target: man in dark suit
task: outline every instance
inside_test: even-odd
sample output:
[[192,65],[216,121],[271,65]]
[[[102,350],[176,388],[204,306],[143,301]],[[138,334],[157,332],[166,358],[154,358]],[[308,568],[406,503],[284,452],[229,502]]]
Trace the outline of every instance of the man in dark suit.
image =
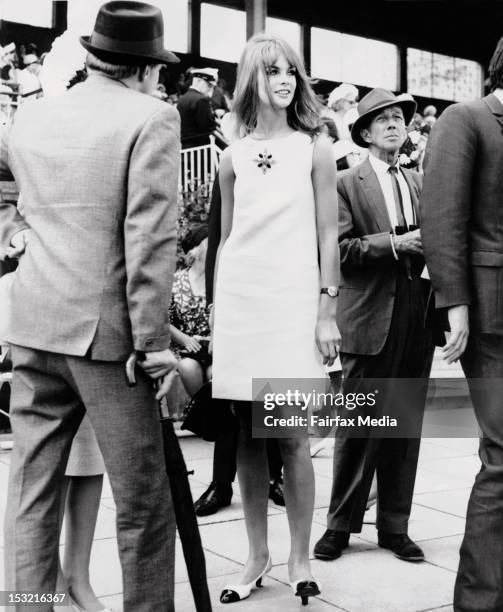
[[[163,46],[163,18],[159,9],[144,3],[109,2],[100,8],[92,36],[80,38],[87,55],[88,79],[61,95],[24,104],[18,109],[11,132],[0,140],[0,180],[17,180],[23,207],[0,202],[0,253],[21,258],[11,288],[12,306],[3,338],[12,345],[13,376],[11,418],[14,441],[5,525],[6,589],[54,593],[58,566],[59,514],[64,474],[72,440],[85,413],[89,415],[105,460],[117,509],[117,534],[123,576],[125,612],[174,611],[174,561],[175,523],[152,379],[159,379],[176,369],[176,359],[169,349],[170,338],[168,314],[176,246],[177,182],[180,159],[178,112],[153,96],[162,64],[179,60]],[[125,362],[133,351],[143,352],[135,388],[126,387]],[[53,611],[50,600],[37,606],[39,612]],[[165,380],[158,394],[163,394],[169,381]]]
[[[398,167],[398,152],[406,137],[406,128],[416,109],[416,103],[408,96],[396,96],[384,89],[374,89],[359,102],[359,117],[352,129],[352,137],[356,144],[369,149],[369,157],[361,164],[340,174],[338,178],[339,218],[339,241],[341,253],[341,281],[338,312],[338,324],[342,335],[341,358],[344,377],[349,380],[369,378],[424,378],[429,375],[433,351],[432,334],[425,329],[427,282],[420,277],[424,265],[417,207],[421,183],[421,175]],[[374,474],[377,471],[378,489],[377,529],[379,546],[392,550],[399,558],[409,561],[424,560],[423,552],[407,535],[420,443],[420,438],[377,438],[374,430],[365,437],[354,437],[348,428],[338,428],[334,452],[334,477],[326,531],[315,547],[315,557],[327,560],[336,559],[348,545],[350,532],[361,532],[366,503]],[[418,398],[420,414],[424,408],[424,396]],[[388,401],[392,401],[393,387],[390,381]]]
[[[444,350],[446,361],[453,362],[460,358],[463,369],[468,380],[474,408],[482,433],[479,454],[483,466],[476,478],[468,506],[465,535],[460,552],[460,562],[454,596],[455,612],[501,612],[503,608],[503,412],[502,408],[503,384],[503,146],[503,39],[501,39],[489,66],[491,93],[481,100],[451,106],[444,111],[432,131],[427,151],[425,185],[422,197],[425,256],[431,277],[437,308],[447,311],[451,334]],[[474,379],[486,379],[482,385]]]
[[187,92],[180,97],[177,106],[181,121],[181,136],[182,148],[189,148],[209,144],[209,137],[218,127],[211,107],[210,98],[218,80],[218,70],[210,68],[202,68],[191,70],[192,82]]

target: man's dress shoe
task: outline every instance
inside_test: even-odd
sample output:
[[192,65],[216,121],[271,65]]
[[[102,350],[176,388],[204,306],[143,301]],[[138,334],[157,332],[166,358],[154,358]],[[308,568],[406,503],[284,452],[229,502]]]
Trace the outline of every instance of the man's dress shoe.
[[407,534],[395,534],[382,532],[378,532],[378,545],[382,548],[391,550],[397,558],[407,561],[414,562],[424,561],[424,554],[420,547],[411,540]]
[[231,484],[222,485],[212,482],[208,488],[194,504],[194,509],[197,516],[207,516],[216,513],[219,509],[230,505],[233,493]]
[[285,506],[284,494],[283,493],[283,485],[280,479],[276,479],[270,482],[269,491],[269,498],[277,505],[281,506]]
[[314,550],[314,555],[317,559],[326,560],[334,560],[341,556],[343,550],[349,546],[349,532],[338,531],[327,529],[321,539],[316,544]]

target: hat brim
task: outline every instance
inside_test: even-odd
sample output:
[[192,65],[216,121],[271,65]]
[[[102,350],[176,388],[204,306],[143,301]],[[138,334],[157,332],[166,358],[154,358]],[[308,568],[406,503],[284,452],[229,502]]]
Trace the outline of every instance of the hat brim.
[[91,36],[81,36],[79,40],[81,44],[85,49],[104,61],[116,64],[134,65],[135,63],[142,64],[156,64],[179,63],[180,59],[173,53],[165,49],[158,53],[150,54],[137,54],[129,52],[122,52],[119,50],[106,49],[92,45],[90,41]]
[[217,81],[215,79],[207,77],[208,76],[203,76],[199,74],[195,74],[194,73],[193,78],[199,78],[213,85],[217,85]]
[[361,136],[360,132],[365,126],[370,116],[374,116],[378,112],[388,107],[398,106],[402,108],[406,125],[408,125],[412,119],[417,109],[417,103],[413,100],[396,100],[394,101],[387,102],[376,107],[359,117],[355,122],[351,130],[351,136],[353,141],[359,146],[363,148],[368,148],[369,144]]

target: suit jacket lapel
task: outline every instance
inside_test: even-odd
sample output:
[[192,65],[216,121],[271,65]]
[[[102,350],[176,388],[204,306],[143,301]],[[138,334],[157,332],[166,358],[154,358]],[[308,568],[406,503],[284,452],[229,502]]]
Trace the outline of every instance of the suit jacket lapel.
[[493,94],[489,94],[489,95],[483,98],[483,102],[487,105],[494,116],[501,126],[503,126],[503,106],[497,97]]
[[377,177],[367,158],[360,166],[359,177],[362,182],[363,189],[367,199],[367,204],[381,232],[391,231],[391,224],[383,193]]

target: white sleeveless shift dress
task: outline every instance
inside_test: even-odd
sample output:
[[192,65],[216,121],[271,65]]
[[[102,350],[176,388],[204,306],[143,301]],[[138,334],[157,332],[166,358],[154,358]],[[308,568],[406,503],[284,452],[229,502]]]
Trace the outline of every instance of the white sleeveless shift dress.
[[278,378],[325,378],[321,356],[315,346],[315,333],[320,289],[315,204],[311,173],[314,143],[309,135],[299,132],[293,132],[285,136],[262,140],[247,136],[231,145],[231,157],[235,175],[233,220],[230,234],[221,252],[216,284],[213,359],[213,397],[248,401],[252,400],[252,380]]

